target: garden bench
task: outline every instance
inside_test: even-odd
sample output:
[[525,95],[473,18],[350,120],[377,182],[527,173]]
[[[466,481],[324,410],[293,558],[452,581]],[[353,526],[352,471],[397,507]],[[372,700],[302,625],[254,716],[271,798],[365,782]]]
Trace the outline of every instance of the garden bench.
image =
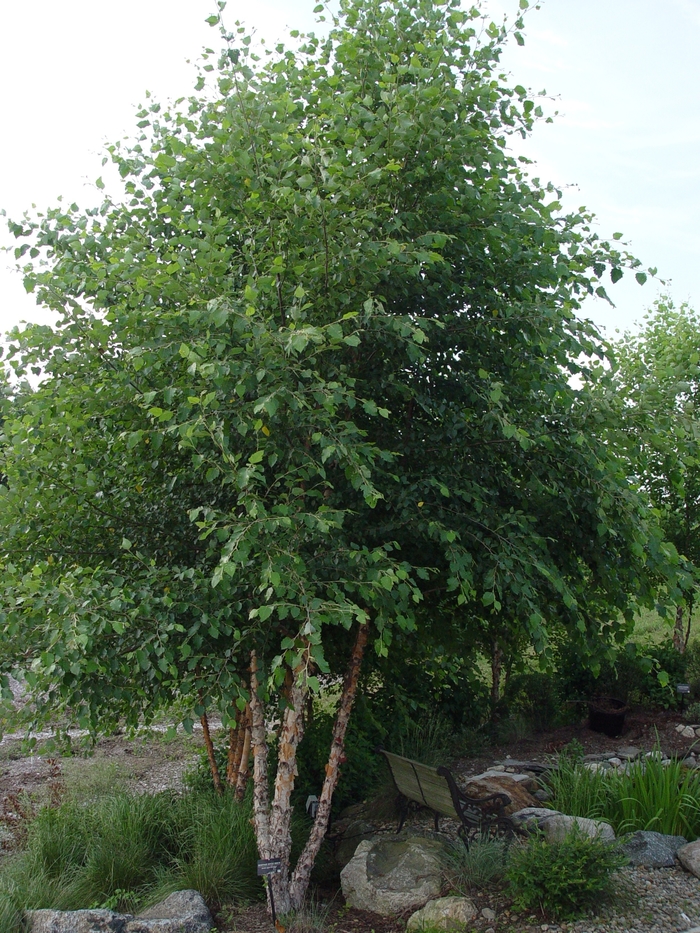
[[383,755],[389,767],[394,783],[399,795],[400,819],[397,832],[401,831],[407,815],[409,800],[417,803],[420,807],[429,809],[434,815],[435,830],[439,832],[439,816],[445,816],[456,820],[461,824],[458,833],[467,847],[471,840],[480,835],[504,835],[510,837],[519,832],[504,810],[512,801],[507,794],[497,793],[481,798],[469,797],[457,787],[454,777],[447,767],[442,766],[435,768],[389,752],[379,746],[376,751]]

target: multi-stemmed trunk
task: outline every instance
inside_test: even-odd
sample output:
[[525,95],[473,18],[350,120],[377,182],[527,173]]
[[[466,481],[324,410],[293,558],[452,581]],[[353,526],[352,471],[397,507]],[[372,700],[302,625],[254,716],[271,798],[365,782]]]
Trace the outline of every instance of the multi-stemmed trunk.
[[306,844],[293,869],[290,864],[292,807],[291,801],[296,773],[297,748],[304,732],[304,713],[308,692],[304,677],[305,662],[293,673],[278,739],[277,772],[272,801],[269,794],[268,775],[268,749],[265,725],[265,710],[259,695],[257,660],[254,653],[251,658],[251,728],[254,763],[254,821],[259,854],[262,859],[280,859],[282,870],[267,877],[272,889],[276,911],[281,914],[301,908],[307,890],[313,865],[327,831],[333,793],[338,782],[340,765],[344,759],[344,741],[351,710],[356,693],[361,663],[368,636],[367,624],[360,626],[352,651],[343,685],[324,781],[315,818]]

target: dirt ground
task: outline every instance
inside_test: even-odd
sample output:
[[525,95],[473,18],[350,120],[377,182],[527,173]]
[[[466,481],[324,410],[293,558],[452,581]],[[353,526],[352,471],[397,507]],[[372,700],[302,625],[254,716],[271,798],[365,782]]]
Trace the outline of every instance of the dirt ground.
[[[131,737],[120,735],[100,740],[87,758],[81,751],[79,736],[72,741],[77,753],[70,756],[31,755],[25,753],[18,737],[6,736],[0,744],[0,800],[6,811],[23,792],[40,797],[50,794],[59,774],[62,780],[101,787],[119,785],[141,792],[154,792],[168,788],[182,788],[183,773],[194,764],[202,744],[201,732],[190,736],[180,734],[173,740],[166,740],[165,733],[151,732],[142,736]],[[615,739],[590,731],[586,722],[522,738],[483,750],[478,756],[460,759],[452,765],[456,774],[465,776],[483,771],[495,763],[508,759],[545,762],[552,761],[565,745],[576,739],[583,747],[584,754],[614,754],[620,747],[633,745],[647,752],[659,745],[666,754],[686,757],[694,742],[680,736],[675,727],[682,721],[679,712],[657,712],[631,711],[627,716],[623,734]],[[339,891],[330,888],[318,891],[313,916],[295,933],[317,933],[320,929],[343,933],[397,933],[405,929],[406,917],[387,918],[346,907]],[[219,914],[216,919],[220,929],[237,933],[266,933],[273,929],[263,904]],[[542,917],[517,920],[516,925],[497,928],[524,931],[545,929]],[[471,927],[476,931],[489,930],[489,923],[479,918]],[[494,901],[492,893],[489,898],[473,897],[478,909]],[[504,900],[500,907],[507,914],[507,904]]]
[[[183,772],[193,765],[203,744],[201,730],[190,736],[179,733],[175,739],[168,739],[164,730],[155,730],[134,737],[121,735],[100,739],[93,750],[85,748],[79,736],[73,738],[71,756],[41,753],[27,754],[19,736],[5,736],[0,744],[0,801],[7,795],[25,791],[31,794],[44,790],[52,772],[52,761],[57,761],[67,780],[98,781],[115,780],[138,792],[155,792],[169,788],[181,789]],[[627,714],[623,733],[616,739],[589,730],[586,722],[520,738],[507,743],[491,746],[472,757],[463,758],[454,763],[454,771],[466,775],[480,773],[494,763],[506,759],[544,761],[553,759],[572,740],[578,741],[586,754],[613,753],[621,747],[629,744],[648,752],[658,744],[667,755],[685,756],[693,746],[693,741],[679,735],[675,728],[682,720],[679,712],[632,711]],[[696,750],[700,755],[700,740]]]

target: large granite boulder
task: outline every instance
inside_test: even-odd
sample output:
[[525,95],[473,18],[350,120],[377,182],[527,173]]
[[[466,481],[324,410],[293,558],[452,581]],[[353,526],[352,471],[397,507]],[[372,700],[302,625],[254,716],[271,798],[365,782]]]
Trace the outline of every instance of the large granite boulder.
[[402,834],[398,836],[380,836],[360,842],[353,857],[341,873],[341,885],[345,901],[354,907],[374,912],[386,916],[421,907],[429,900],[438,896],[442,887],[443,873],[443,862],[446,852],[446,843],[434,837],[411,836]]
[[29,933],[125,933],[126,922],[134,918],[129,915],[123,915],[107,909],[90,909],[71,911],[63,911],[47,909],[31,910],[25,912],[26,927]]
[[621,841],[621,849],[627,857],[631,865],[655,868],[674,866],[676,853],[680,847],[686,845],[687,841],[684,837],[663,834],[651,831],[638,831],[625,836]]
[[450,896],[435,899],[428,902],[423,908],[412,914],[408,921],[406,929],[408,933],[421,933],[425,930],[439,930],[443,931],[464,930],[467,923],[476,916],[477,910],[472,901],[464,897]]
[[681,865],[688,871],[700,879],[700,839],[682,846],[677,850],[676,855]]
[[506,794],[512,802],[505,808],[505,814],[509,816],[516,812],[528,807],[536,807],[538,802],[532,793],[538,789],[538,781],[529,775],[519,774],[512,774],[499,771],[487,771],[482,774],[469,778],[463,788],[465,793],[469,796],[479,799],[498,793]]
[[615,834],[611,825],[604,821],[566,815],[554,810],[537,807],[529,807],[514,813],[511,818],[517,827],[533,832],[540,830],[549,842],[558,842],[563,841],[565,837],[575,830],[581,834],[593,838],[599,838],[608,842],[615,842]]
[[342,870],[351,860],[361,842],[372,839],[376,834],[376,829],[375,825],[365,820],[349,820],[341,833],[336,832],[337,843],[334,854],[337,870]]
[[25,911],[27,933],[209,933],[213,926],[213,920],[204,900],[198,892],[191,890],[184,890],[172,894],[159,904],[135,917],[104,909],[69,911],[45,910]]

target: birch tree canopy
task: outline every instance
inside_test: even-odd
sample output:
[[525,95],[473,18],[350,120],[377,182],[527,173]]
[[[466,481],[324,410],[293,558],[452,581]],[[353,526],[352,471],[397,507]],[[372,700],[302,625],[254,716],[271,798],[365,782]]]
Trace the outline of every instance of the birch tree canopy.
[[[55,327],[31,327],[13,337],[8,360],[17,375],[40,373],[38,385],[14,392],[4,426],[2,666],[24,665],[39,699],[38,717],[60,714],[95,732],[148,718],[177,699],[190,704],[185,725],[215,706],[228,726],[248,706],[252,717],[257,840],[262,857],[281,857],[284,871],[273,878],[279,910],[300,905],[325,828],[342,758],[344,733],[365,649],[386,658],[397,631],[409,636],[418,626],[496,626],[547,655],[551,628],[557,625],[587,653],[624,635],[635,607],[677,590],[679,564],[604,437],[604,412],[590,400],[589,383],[604,378],[605,345],[593,327],[575,316],[583,295],[604,291],[638,261],[592,231],[590,213],[562,214],[556,190],[533,177],[533,167],[509,154],[509,137],[529,134],[539,115],[536,99],[499,73],[499,53],[509,34],[451,0],[346,0],[326,37],[292,35],[292,46],[266,50],[238,27],[220,29],[222,54],[208,53],[193,97],[165,107],[149,99],[139,112],[137,137],[107,150],[123,181],[123,192],[87,209],[64,205],[11,222],[28,289],[61,316]],[[297,867],[289,865],[290,798],[306,700],[326,676],[345,683],[316,822]],[[272,703],[281,713],[276,782],[269,800],[265,708]]]

